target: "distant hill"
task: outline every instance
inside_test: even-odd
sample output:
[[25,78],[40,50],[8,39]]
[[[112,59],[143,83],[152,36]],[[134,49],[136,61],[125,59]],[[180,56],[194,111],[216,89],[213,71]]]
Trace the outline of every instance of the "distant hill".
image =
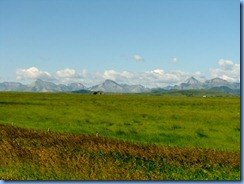
[[82,89],[80,90],[71,91],[73,92],[71,93],[84,94],[90,94],[92,92],[90,90]]
[[114,81],[110,80],[105,80],[102,84],[96,85],[90,88],[91,91],[97,91],[110,92],[114,92],[116,93],[121,92],[119,93],[123,92],[123,87]]
[[105,92],[122,93],[141,93],[143,92],[150,91],[150,90],[141,85],[135,85],[119,84],[114,81],[110,80],[105,80],[102,84],[94,86],[89,89],[92,91],[101,91]]
[[53,84],[55,83],[47,82],[39,79],[37,80],[33,83],[29,85],[29,90],[35,92],[57,92],[61,90],[63,86],[63,88],[66,86],[59,85]]
[[4,83],[0,83],[0,91],[28,91],[28,87],[27,86],[20,83],[14,82],[2,82]]
[[195,77],[190,77],[184,82],[178,85],[170,86],[159,88],[154,88],[150,89],[138,84],[138,85],[119,84],[112,80],[107,79],[103,83],[93,86],[89,88],[80,83],[71,83],[66,85],[64,84],[57,84],[39,79],[29,85],[25,85],[20,83],[14,82],[6,82],[0,83],[0,91],[19,91],[42,92],[62,92],[85,93],[90,93],[93,91],[101,91],[107,93],[146,93],[151,92],[155,93],[166,92],[178,91],[178,90],[182,91],[187,90],[205,90],[223,92],[236,94],[240,94],[240,83],[234,83],[218,78],[216,78],[202,82],[198,81]]
[[229,93],[240,94],[240,89],[232,89],[226,86],[222,86],[218,87],[213,87],[208,90],[215,91],[225,92]]
[[184,82],[178,85],[172,86],[168,86],[162,89],[171,90],[192,90],[190,89],[199,90],[206,90],[219,91],[231,93],[240,94],[240,83],[235,83],[229,82],[225,80],[218,78],[216,78],[202,82],[199,81],[193,77],[191,77]]

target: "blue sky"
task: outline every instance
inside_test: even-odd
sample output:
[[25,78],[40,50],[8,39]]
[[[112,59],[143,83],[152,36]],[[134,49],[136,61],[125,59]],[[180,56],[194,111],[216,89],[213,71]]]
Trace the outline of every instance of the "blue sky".
[[57,83],[80,82],[88,86],[99,83],[107,79],[111,79],[120,83],[141,84],[150,87],[156,86],[161,87],[182,82],[188,77],[193,76],[200,80],[204,80],[216,77],[235,82],[240,82],[240,1],[235,0],[107,0],[0,0],[0,82],[7,81],[15,81],[26,83],[33,81],[39,78]]

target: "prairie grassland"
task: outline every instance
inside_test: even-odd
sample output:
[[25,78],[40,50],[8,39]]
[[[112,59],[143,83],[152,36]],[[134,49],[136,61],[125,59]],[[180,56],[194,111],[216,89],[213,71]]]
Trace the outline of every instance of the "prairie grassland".
[[240,180],[240,155],[239,151],[222,151],[211,149],[170,147],[142,144],[116,140],[98,136],[48,132],[38,131],[31,129],[25,129],[14,127],[7,125],[0,125],[0,179],[5,180]]
[[219,150],[240,150],[240,98],[220,97],[205,98],[197,97],[169,97],[157,96],[135,95],[98,95],[61,94],[41,93],[28,93],[0,92],[0,124],[6,124],[10,125],[13,121],[15,127],[30,128],[37,130],[47,130],[49,127],[52,132],[95,135],[97,133],[104,137],[143,143],[170,146],[190,147],[209,148]]
[[0,96],[0,179],[7,180],[32,180],[98,180],[173,180],[240,180],[240,99],[236,97],[215,97],[211,98],[189,97],[172,97],[137,95],[102,95],[98,96],[90,95],[66,94],[34,93],[25,93],[3,92]]

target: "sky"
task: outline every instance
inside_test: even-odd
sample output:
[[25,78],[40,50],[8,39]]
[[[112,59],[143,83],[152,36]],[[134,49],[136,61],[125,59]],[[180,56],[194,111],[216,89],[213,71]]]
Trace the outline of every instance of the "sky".
[[180,83],[192,76],[201,81],[207,80],[218,77],[231,82],[240,82],[240,1],[235,0],[132,0],[0,0],[0,82],[8,81],[19,82],[26,84],[41,79],[59,84],[64,83],[79,82],[88,87],[101,83],[108,78],[119,83],[134,84],[141,84],[147,87],[163,87]]

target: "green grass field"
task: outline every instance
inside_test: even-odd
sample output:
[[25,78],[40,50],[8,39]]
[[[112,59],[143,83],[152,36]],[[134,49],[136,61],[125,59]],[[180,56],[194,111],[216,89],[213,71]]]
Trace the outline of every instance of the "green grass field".
[[60,94],[30,93],[0,93],[0,124],[10,124],[14,122],[15,126],[40,130],[47,130],[49,127],[51,131],[81,134],[98,134],[108,137],[138,142],[151,143],[173,146],[201,147],[226,150],[240,150],[240,98],[225,98],[179,97],[146,96],[128,95],[82,95]]
[[[6,127],[11,127],[13,121],[13,127],[25,128],[22,130],[34,130],[38,132],[47,132],[49,127],[50,131],[55,137],[57,133],[67,135],[87,135],[96,137],[97,132],[102,139],[115,141],[110,145],[117,145],[119,141],[127,141],[123,143],[131,147],[131,144],[139,145],[140,149],[145,146],[148,148],[153,145],[158,149],[165,148],[171,150],[174,159],[173,148],[181,149],[200,150],[199,155],[206,152],[201,150],[210,149],[213,153],[218,152],[220,158],[225,158],[224,155],[231,151],[235,153],[235,165],[229,169],[222,161],[209,164],[215,165],[209,170],[199,166],[181,165],[177,164],[166,168],[162,161],[156,161],[162,157],[156,156],[152,158],[155,161],[146,160],[136,153],[130,157],[131,153],[126,153],[126,156],[120,153],[119,146],[113,157],[108,156],[97,147],[95,152],[90,150],[87,159],[96,158],[98,167],[105,166],[105,163],[118,164],[117,169],[127,169],[129,173],[116,178],[120,179],[213,179],[230,179],[239,180],[240,176],[238,163],[240,147],[240,97],[214,97],[208,98],[196,97],[192,97],[133,95],[118,95],[112,94],[96,95],[63,94],[41,93],[30,93],[0,92],[0,124],[7,125]],[[63,174],[58,175],[58,168],[64,163],[60,161],[56,161],[61,165],[54,166],[57,170],[54,177],[51,173],[50,177],[38,176],[37,172],[41,168],[46,170],[37,164],[32,165],[15,155],[11,157],[9,161],[13,164],[8,166],[0,167],[0,177],[11,179],[107,179],[116,179],[108,175],[108,170],[98,169],[100,174],[95,176],[91,175],[92,172],[74,177],[69,177]],[[40,146],[30,146],[25,135],[20,142],[23,150],[28,150],[29,156],[32,160],[37,153],[30,151],[37,149],[43,149],[45,154],[49,155],[50,149],[55,148],[54,152],[60,156],[56,157],[68,159],[67,155],[64,157],[59,155],[59,151],[65,149],[61,146],[39,147],[43,144],[42,140],[36,140],[35,144]],[[15,148],[13,144],[13,138],[6,135],[1,137],[1,143],[3,147],[10,152]],[[14,164],[17,162],[21,168],[23,164],[31,170],[29,174],[21,178],[16,172]],[[155,169],[139,169],[142,165],[150,167],[150,163],[154,165],[156,164]],[[143,172],[142,177],[133,178],[133,173]],[[59,145],[61,140],[55,138],[54,145]],[[10,170],[14,171],[12,175],[6,175]],[[134,164],[135,167],[131,168],[126,164]],[[138,163],[133,161],[137,158],[139,159]],[[70,150],[77,149],[74,145]],[[161,166],[165,168],[164,171],[160,170]],[[205,172],[213,173],[207,176]],[[77,161],[78,157],[71,157]],[[70,142],[74,139],[67,138]],[[73,173],[71,168],[68,173]],[[127,155],[130,159],[127,163]],[[21,169],[22,177],[24,171]],[[224,166],[219,168],[219,164]],[[172,173],[167,176],[167,172]],[[72,154],[71,151],[66,154]],[[225,175],[227,170],[229,174]],[[34,164],[37,160],[32,161]],[[116,161],[117,156],[119,161]]]

